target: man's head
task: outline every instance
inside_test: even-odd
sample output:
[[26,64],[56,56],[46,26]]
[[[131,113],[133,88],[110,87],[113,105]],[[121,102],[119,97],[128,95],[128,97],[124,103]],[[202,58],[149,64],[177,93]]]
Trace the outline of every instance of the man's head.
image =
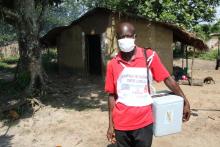
[[124,23],[120,23],[117,27],[117,31],[116,29],[117,35],[117,39],[128,38],[135,38],[135,29],[133,25],[131,23],[127,22],[122,22]]
[[132,52],[130,51],[134,50],[135,46],[134,41],[135,43],[135,30],[134,26],[130,23],[126,22],[123,22],[118,25],[116,30],[118,42],[119,48],[122,52]]

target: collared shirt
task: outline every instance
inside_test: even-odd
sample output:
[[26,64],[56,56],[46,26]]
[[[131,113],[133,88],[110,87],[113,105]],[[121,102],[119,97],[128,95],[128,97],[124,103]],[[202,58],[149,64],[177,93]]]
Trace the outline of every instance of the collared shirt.
[[[114,126],[116,130],[133,130],[138,129],[144,127],[153,122],[153,118],[151,105],[139,107],[127,106],[121,103],[117,103],[114,108],[113,111],[113,118]],[[143,53],[143,48],[138,47],[136,46],[135,52],[133,56],[130,61],[127,61],[123,60],[120,53],[108,63],[106,73],[105,90],[107,93],[116,94],[117,96],[117,80],[120,74],[123,70],[123,68],[120,63],[121,61],[125,66],[130,67],[146,67],[146,62]],[[165,80],[166,78],[170,76],[168,72],[162,64],[157,54],[155,52],[149,67],[155,81],[159,82]],[[149,57],[153,54],[152,50],[148,49],[147,52],[147,56]]]

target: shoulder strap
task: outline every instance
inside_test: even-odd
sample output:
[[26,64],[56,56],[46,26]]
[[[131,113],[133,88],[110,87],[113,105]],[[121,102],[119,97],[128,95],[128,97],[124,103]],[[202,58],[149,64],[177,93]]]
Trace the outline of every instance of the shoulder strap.
[[147,77],[148,91],[150,95],[151,93],[150,86],[149,73],[148,61],[147,60],[148,58],[146,52],[148,49],[151,49],[149,48],[143,48],[143,53],[145,58],[147,73]]

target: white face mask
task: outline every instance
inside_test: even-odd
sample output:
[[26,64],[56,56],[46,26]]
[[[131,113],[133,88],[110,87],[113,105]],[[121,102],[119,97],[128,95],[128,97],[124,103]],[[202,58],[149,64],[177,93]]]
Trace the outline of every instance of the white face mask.
[[124,39],[119,39],[118,42],[119,47],[122,52],[129,52],[133,50],[135,46],[135,42],[134,44],[135,40],[134,38],[122,38]]

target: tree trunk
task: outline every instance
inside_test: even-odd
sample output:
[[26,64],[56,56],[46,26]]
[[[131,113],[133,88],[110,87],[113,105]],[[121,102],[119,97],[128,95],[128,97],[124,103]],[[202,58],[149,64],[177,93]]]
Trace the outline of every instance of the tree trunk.
[[34,36],[32,36],[27,32],[26,32],[23,37],[20,33],[19,38],[19,45],[20,59],[18,65],[16,76],[16,80],[21,82],[23,83],[19,83],[23,86],[27,86],[26,88],[26,92],[29,94],[31,94],[37,90],[39,90],[41,91],[43,86],[46,84],[44,84],[43,71],[41,61],[41,51],[38,39],[36,37],[32,38],[30,38]]
[[44,75],[41,62],[41,49],[39,41],[39,25],[37,21],[38,21],[37,14],[33,0],[21,0],[16,3],[17,5],[17,10],[21,17],[20,21],[17,22],[17,27],[16,25],[18,39],[19,47],[19,51],[20,57],[17,69],[16,77],[15,77],[17,81],[20,81],[22,86],[24,86],[26,89],[27,94],[38,94],[42,91],[42,87],[46,86],[45,85],[44,79],[43,75]]

